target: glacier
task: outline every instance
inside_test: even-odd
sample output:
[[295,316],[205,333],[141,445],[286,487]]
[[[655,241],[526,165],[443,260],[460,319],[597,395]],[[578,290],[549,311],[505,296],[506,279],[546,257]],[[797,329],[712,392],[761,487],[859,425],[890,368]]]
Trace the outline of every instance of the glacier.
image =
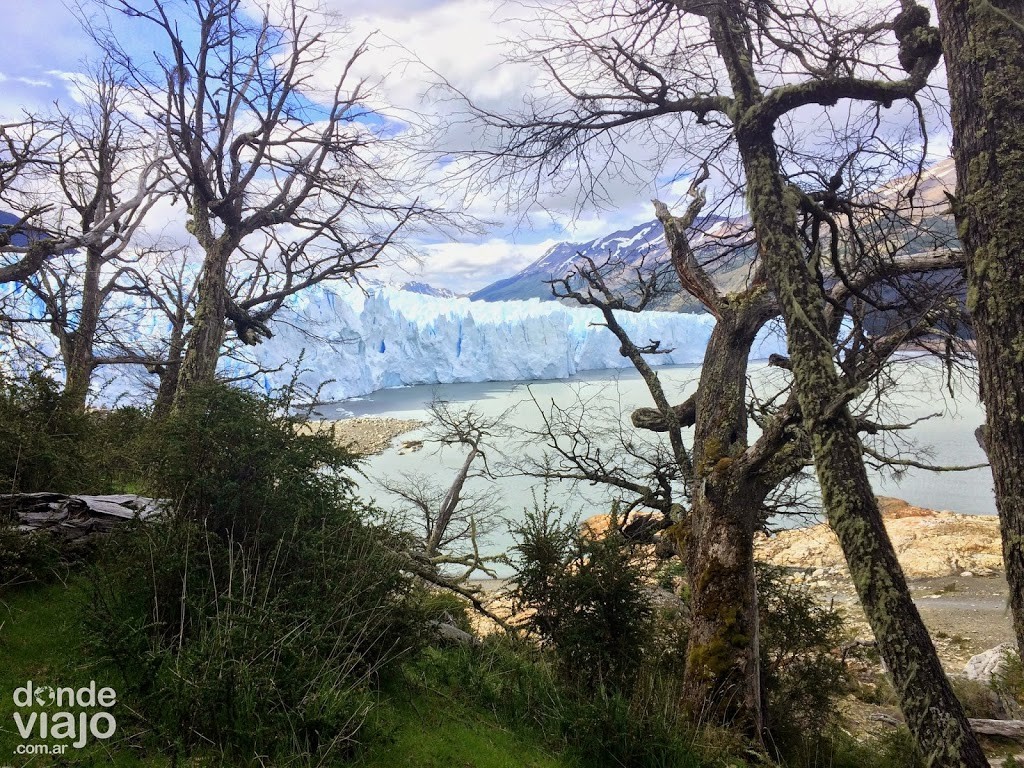
[[[297,381],[306,388],[320,389],[318,400],[335,401],[367,394],[381,389],[423,384],[564,379],[582,371],[631,367],[630,362],[619,353],[619,341],[601,323],[601,313],[593,308],[578,308],[541,300],[482,302],[460,297],[435,297],[387,287],[366,291],[345,287],[335,289],[319,287],[293,298],[272,323],[275,336],[250,352],[263,370],[281,370],[263,375],[260,383],[269,390],[287,382],[295,372],[294,361],[303,352]],[[700,364],[715,322],[711,315],[648,311],[616,314],[621,323],[639,345],[655,339],[673,352],[646,357],[652,365]],[[784,348],[784,341],[767,331],[759,339],[753,356],[762,357]],[[223,372],[236,377],[246,372],[246,364],[226,359]]]
[[[270,323],[274,336],[254,348],[231,344],[233,352],[222,357],[218,373],[243,385],[273,391],[294,382],[322,402],[339,401],[388,388],[427,384],[565,379],[584,371],[631,368],[631,363],[619,353],[619,341],[601,323],[600,311],[537,299],[476,302],[467,297],[432,296],[393,286],[358,287],[341,285],[315,287],[290,298]],[[672,353],[646,356],[651,366],[700,364],[715,321],[711,315],[646,311],[617,313],[620,323],[640,346],[656,339]],[[95,404],[103,406],[149,400],[155,380],[139,366],[100,367],[94,379]],[[144,348],[156,348],[167,331],[165,319],[129,304],[120,309],[132,327],[124,336]],[[60,373],[55,340],[37,327],[33,344],[53,372]],[[786,347],[781,335],[767,330],[758,338],[752,357],[763,358]],[[0,353],[15,351],[0,344]]]

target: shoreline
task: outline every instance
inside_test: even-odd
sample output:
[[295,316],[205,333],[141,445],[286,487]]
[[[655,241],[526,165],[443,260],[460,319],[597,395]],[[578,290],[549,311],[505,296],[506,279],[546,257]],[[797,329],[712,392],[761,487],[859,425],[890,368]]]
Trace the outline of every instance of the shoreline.
[[[336,441],[351,452],[360,456],[369,456],[381,453],[392,447],[393,443],[397,437],[423,428],[429,423],[422,420],[385,417],[354,417],[346,419],[314,421],[309,423],[310,430],[318,430],[330,428],[334,430]],[[408,441],[411,450],[416,450],[422,445],[421,441]]]

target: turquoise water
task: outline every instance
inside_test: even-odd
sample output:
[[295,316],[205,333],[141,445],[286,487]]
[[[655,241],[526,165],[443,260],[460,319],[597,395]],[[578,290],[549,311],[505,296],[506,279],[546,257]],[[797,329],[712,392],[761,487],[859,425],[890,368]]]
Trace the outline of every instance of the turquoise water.
[[[572,418],[582,407],[587,424],[597,424],[604,413],[606,431],[617,431],[621,424],[629,435],[635,435],[628,423],[628,414],[636,407],[653,405],[642,380],[634,371],[604,371],[585,374],[570,380],[517,383],[469,383],[384,390],[361,398],[319,408],[325,416],[388,416],[400,418],[426,418],[429,402],[436,397],[489,416],[503,415],[510,429],[491,443],[490,465],[504,476],[493,481],[500,494],[505,515],[514,519],[532,504],[531,495],[542,487],[537,479],[518,476],[510,465],[543,454],[543,442],[527,434],[543,426],[540,407],[550,411],[553,405]],[[984,418],[974,390],[960,385],[951,396],[940,368],[929,362],[904,362],[895,364],[889,372],[893,384],[886,404],[873,406],[870,411],[913,426],[893,434],[917,447],[913,458],[929,463],[964,465],[984,462],[984,456],[973,434]],[[934,472],[913,468],[898,476],[871,471],[876,494],[900,497],[915,505],[970,514],[995,514],[992,480],[987,468],[961,472]],[[367,461],[360,482],[362,493],[389,509],[396,499],[372,479],[386,478],[389,483],[411,473],[429,477],[441,484],[449,482],[465,453],[450,447],[442,450],[428,442],[422,450],[402,455],[394,448]],[[562,483],[549,489],[550,496],[570,514],[583,517],[606,511],[613,495],[604,487]],[[695,389],[700,367],[684,366],[659,369],[659,375],[672,402],[680,402]],[[760,363],[751,364],[750,385],[762,399],[785,385],[788,374]],[[499,532],[492,537],[492,549],[505,550],[510,543],[509,535]],[[426,436],[422,430],[402,436],[397,442]],[[776,519],[779,526],[797,525],[797,520]],[[647,433],[639,439],[658,441],[664,438]],[[609,437],[602,442],[610,450],[615,440]],[[488,483],[481,479],[472,481],[480,489]]]

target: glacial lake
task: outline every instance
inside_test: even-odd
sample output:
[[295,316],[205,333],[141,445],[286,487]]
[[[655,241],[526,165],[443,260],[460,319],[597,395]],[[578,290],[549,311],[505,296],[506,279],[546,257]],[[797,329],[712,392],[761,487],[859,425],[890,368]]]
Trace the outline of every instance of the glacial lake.
[[[616,414],[628,425],[628,415],[634,408],[654,405],[642,379],[632,369],[590,372],[562,381],[459,383],[382,390],[366,396],[317,408],[324,417],[368,416],[425,419],[430,401],[438,397],[459,408],[472,408],[486,416],[504,415],[510,432],[493,441],[489,457],[494,467],[501,467],[503,459],[520,460],[525,456],[539,457],[544,451],[543,441],[523,437],[544,424],[538,405],[549,410],[553,405],[571,414],[582,402],[589,418],[596,413]],[[942,368],[932,361],[904,360],[892,365],[888,375],[894,383],[887,403],[875,405],[871,411],[913,427],[892,434],[909,441],[919,452],[911,457],[930,464],[970,465],[986,461],[973,433],[985,418],[971,381],[957,381],[951,396]],[[996,514],[992,481],[988,468],[957,472],[939,472],[910,468],[899,476],[871,471],[875,494],[898,497],[920,506],[969,514]],[[466,454],[460,447],[439,449],[428,441],[421,450],[400,454],[397,447],[366,460],[363,476],[357,477],[361,495],[388,509],[398,500],[370,478],[387,478],[394,482],[407,475],[420,475],[447,486]],[[561,483],[549,488],[549,498],[571,515],[585,517],[607,511],[612,495],[606,487]],[[515,519],[532,505],[532,491],[541,494],[541,480],[507,475],[496,480],[507,518]],[[659,376],[671,402],[679,403],[695,390],[700,370],[698,366],[659,367]],[[752,362],[749,373],[750,385],[761,399],[777,391],[788,374],[761,362]],[[505,551],[512,539],[501,530],[492,537],[488,551]],[[403,434],[394,444],[425,437],[425,429]],[[807,520],[776,518],[772,521],[780,527],[798,526]],[[646,432],[644,439],[663,439]],[[472,480],[479,488],[486,480]]]

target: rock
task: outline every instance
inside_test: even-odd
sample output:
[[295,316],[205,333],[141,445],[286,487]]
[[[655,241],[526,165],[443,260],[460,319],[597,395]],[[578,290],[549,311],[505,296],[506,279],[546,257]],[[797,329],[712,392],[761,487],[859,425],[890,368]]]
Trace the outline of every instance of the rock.
[[[995,516],[963,515],[914,507],[899,499],[879,497],[879,503],[885,518],[885,525],[906,575],[910,578],[953,576],[968,571],[974,574],[995,572],[1002,569],[1002,550],[998,520]],[[808,527],[780,531],[770,536],[759,536],[755,543],[757,557],[760,561],[783,567],[810,569],[835,569],[845,575],[845,558],[831,529],[825,523]]]
[[[657,532],[666,528],[666,521],[664,516],[661,512],[652,510],[635,510],[622,519],[618,520],[618,528],[626,538],[635,541],[645,541],[651,538]],[[595,539],[603,538],[609,531],[612,522],[610,514],[598,514],[588,518],[580,524],[580,531],[584,536]]]
[[1004,643],[971,658],[964,667],[963,673],[966,678],[987,685],[991,684],[993,678],[1001,674],[1005,670],[1007,663],[1007,654],[1016,654],[1017,652],[1013,643]]
[[974,577],[974,573],[968,570],[969,571],[964,571],[959,575],[963,578],[970,578]]
[[[309,422],[305,427],[306,431],[315,432],[327,428],[333,429],[337,442],[355,454],[370,455],[382,452],[390,447],[393,439],[399,435],[425,426],[425,422],[405,419],[363,417],[335,421]],[[422,441],[406,441],[410,443],[420,442],[422,447]],[[410,448],[406,453],[419,448]]]

